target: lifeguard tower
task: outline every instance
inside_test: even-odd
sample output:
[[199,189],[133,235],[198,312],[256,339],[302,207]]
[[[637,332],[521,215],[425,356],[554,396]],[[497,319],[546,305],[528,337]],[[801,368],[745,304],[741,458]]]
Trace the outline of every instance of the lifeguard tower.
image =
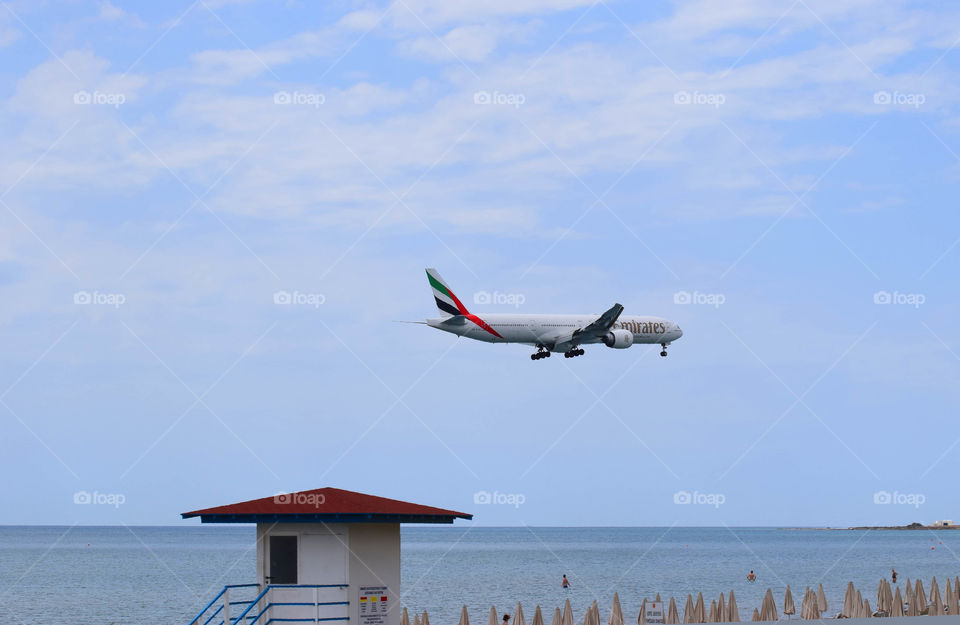
[[399,625],[401,618],[399,603],[401,584],[401,523],[428,523],[451,524],[458,518],[471,520],[470,514],[332,488],[284,494],[233,504],[183,513],[183,519],[199,517],[202,523],[256,523],[257,583],[228,585],[191,621],[191,625],[265,625],[278,622],[297,623],[341,622],[345,625]]

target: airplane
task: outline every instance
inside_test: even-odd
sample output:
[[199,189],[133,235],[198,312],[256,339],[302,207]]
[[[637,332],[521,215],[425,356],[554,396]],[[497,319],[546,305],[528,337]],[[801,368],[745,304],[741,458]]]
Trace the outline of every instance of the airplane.
[[516,343],[534,346],[538,350],[530,356],[532,360],[547,358],[553,353],[563,353],[565,359],[585,355],[581,345],[602,344],[615,349],[625,349],[634,344],[661,344],[661,357],[667,357],[667,346],[684,334],[677,324],[662,318],[649,316],[620,316],[625,307],[618,303],[602,314],[485,314],[483,318],[470,312],[434,268],[427,268],[426,273],[438,308],[443,316],[419,322],[449,333],[489,343]]

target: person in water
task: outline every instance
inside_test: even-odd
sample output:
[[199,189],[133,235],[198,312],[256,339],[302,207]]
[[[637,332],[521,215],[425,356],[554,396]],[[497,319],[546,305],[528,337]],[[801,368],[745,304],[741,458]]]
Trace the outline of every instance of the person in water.
[[509,625],[510,615],[508,614],[504,614],[502,620],[503,625]]
[[897,574],[896,570],[892,567],[891,572],[892,583],[896,585],[897,579]]
[[564,574],[562,578],[562,588],[565,589],[569,588],[569,582],[566,575]]
[[747,580],[750,582],[754,582],[756,579],[756,575],[755,575],[753,570],[751,570],[747,576]]

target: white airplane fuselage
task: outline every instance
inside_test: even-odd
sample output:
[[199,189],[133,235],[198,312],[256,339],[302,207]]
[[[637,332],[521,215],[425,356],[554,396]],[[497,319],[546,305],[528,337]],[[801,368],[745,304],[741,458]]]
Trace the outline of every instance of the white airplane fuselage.
[[[532,345],[549,345],[553,337],[584,327],[597,318],[598,314],[530,314],[488,313],[482,315],[482,320],[493,332],[475,322],[451,323],[449,318],[437,318],[425,320],[432,327],[464,337],[491,343],[516,343]],[[677,324],[663,318],[651,316],[622,315],[613,325],[612,330],[625,330],[633,334],[633,343],[648,344],[668,344],[682,336],[682,332]],[[602,343],[601,338],[583,340],[581,344]]]

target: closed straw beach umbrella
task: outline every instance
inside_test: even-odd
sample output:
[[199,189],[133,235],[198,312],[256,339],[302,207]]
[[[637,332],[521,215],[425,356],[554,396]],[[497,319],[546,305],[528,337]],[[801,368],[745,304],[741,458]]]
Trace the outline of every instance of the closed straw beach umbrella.
[[718,617],[717,608],[717,601],[713,600],[710,607],[709,614],[707,621],[713,623],[720,622]]
[[863,601],[861,618],[869,618],[873,616],[872,610],[868,600],[864,599]]
[[841,615],[847,618],[851,618],[855,616],[857,607],[855,604],[856,596],[856,592],[851,580],[848,584],[844,595],[843,606],[841,611]]
[[555,608],[555,610],[552,625],[562,625],[562,615],[561,611],[559,607]]
[[755,607],[752,616],[751,621],[761,621],[759,611]]
[[544,625],[543,617],[540,605],[537,605],[535,611],[534,617],[531,625]]
[[513,625],[526,625],[523,611],[522,606],[520,602],[518,602],[515,612],[513,616],[512,621]]
[[676,602],[674,597],[671,597],[668,608],[667,614],[665,620],[666,625],[679,625],[680,621],[679,614]]
[[617,592],[614,592],[610,615],[608,621],[608,625],[624,625],[624,620],[620,600]]
[[718,622],[727,622],[727,618],[726,603],[725,598],[723,593],[721,593],[717,601],[717,610]]
[[488,625],[499,625],[497,612],[495,606],[491,606],[488,621]]
[[954,582],[954,597],[960,598],[960,576],[956,576]]
[[419,615],[418,614],[414,614],[414,618],[413,625],[422,625],[422,622]]
[[960,596],[955,588],[952,588],[950,580],[948,580],[946,584],[947,588],[951,588],[950,592],[950,596],[947,602],[947,607],[950,615],[960,615]]
[[428,613],[425,609],[422,614],[420,622],[421,622],[421,625],[429,625],[429,618]]
[[917,605],[918,614],[921,614],[927,610],[927,605],[926,594],[923,585],[922,580],[918,578],[915,583],[914,597]]
[[822,613],[826,612],[828,608],[828,605],[823,588],[822,583],[820,583],[818,588],[817,595],[817,602],[818,610]]
[[696,619],[692,622],[697,623],[702,623],[706,622],[706,611],[702,594],[701,592],[698,592],[698,596],[696,600],[694,612]]
[[779,616],[771,589],[768,588],[764,596],[761,606],[760,617],[761,615],[761,620],[770,621],[774,621],[778,620]]
[[694,605],[692,595],[688,594],[684,609],[683,623],[685,624],[694,623],[695,613]]
[[410,621],[408,611],[405,605],[402,610],[401,617],[401,625],[410,625]]
[[936,604],[937,608],[937,615],[942,614],[942,609],[943,603],[940,591],[935,577],[931,581],[930,598],[930,605]]
[[908,589],[906,598],[907,608],[905,616],[919,616],[918,603],[915,599],[915,594],[913,589]]
[[792,594],[791,589],[789,585],[787,585],[784,602],[783,614],[788,615],[792,615],[796,613],[796,608]]
[[601,619],[600,612],[597,601],[595,599],[591,607],[592,614],[591,621],[591,625],[601,625]]
[[740,622],[739,611],[737,605],[735,596],[732,589],[729,594],[729,600],[727,606],[728,615],[727,620],[729,622]]
[[466,605],[463,605],[459,622],[459,625],[468,625],[470,624]]
[[892,617],[900,617],[904,616],[903,601],[899,585],[894,594],[889,614]]
[[811,589],[809,609],[808,610],[809,614],[807,618],[813,620],[819,620],[821,617],[821,613],[819,609],[819,600],[816,593]]
[[562,615],[561,625],[574,625],[574,621],[573,617],[572,608],[568,598],[565,602]]
[[638,616],[638,625],[646,625],[646,606],[647,600],[645,597],[642,602],[640,612]]
[[661,597],[659,592],[658,592],[655,597],[655,602],[660,603],[661,603]]
[[859,618],[863,618],[863,599],[860,591],[858,590],[855,597],[854,604],[854,616]]
[[893,595],[890,584],[887,582],[885,582],[885,587],[884,598],[885,606],[884,610],[888,615],[891,613],[893,606]]
[[877,598],[876,603],[878,611],[884,611],[884,599],[885,579],[880,579],[877,590]]

